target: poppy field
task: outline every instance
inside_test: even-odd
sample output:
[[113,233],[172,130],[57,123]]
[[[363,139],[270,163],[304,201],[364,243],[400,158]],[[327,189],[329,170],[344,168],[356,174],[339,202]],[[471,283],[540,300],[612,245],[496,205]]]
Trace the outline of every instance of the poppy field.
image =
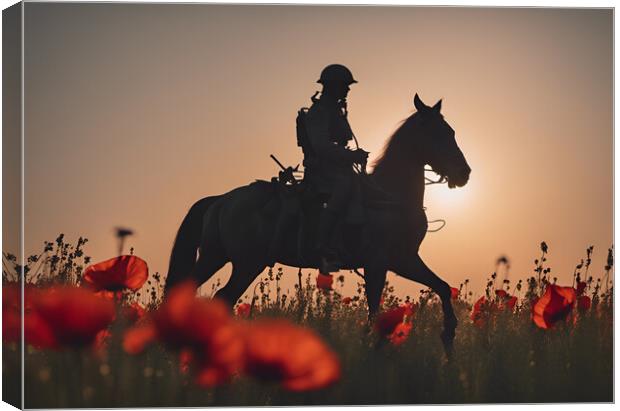
[[[322,276],[314,270],[300,270],[294,292],[283,295],[278,284],[285,270],[277,266],[259,279],[249,299],[241,300],[232,310],[218,299],[196,298],[196,284],[184,282],[163,295],[163,280],[158,273],[149,273],[148,263],[132,253],[94,263],[85,254],[86,238],[69,245],[61,235],[55,242],[46,243],[43,253],[28,258],[24,291],[25,379],[25,404],[26,408],[190,406],[506,403],[521,402],[613,402],[613,248],[608,251],[604,273],[589,272],[593,249],[588,247],[584,261],[575,267],[572,284],[558,284],[545,264],[549,246],[541,242],[541,257],[535,260],[532,276],[514,284],[501,278],[501,258],[481,294],[468,290],[468,280],[452,286],[452,302],[459,321],[452,356],[447,356],[441,343],[442,313],[438,296],[425,289],[416,297],[397,298],[390,283],[384,291],[379,315],[368,322],[362,278],[351,275]],[[20,288],[16,272],[22,271],[13,255],[3,253],[3,399],[19,404],[20,372]],[[357,291],[352,295],[341,294],[344,281],[357,281]]]

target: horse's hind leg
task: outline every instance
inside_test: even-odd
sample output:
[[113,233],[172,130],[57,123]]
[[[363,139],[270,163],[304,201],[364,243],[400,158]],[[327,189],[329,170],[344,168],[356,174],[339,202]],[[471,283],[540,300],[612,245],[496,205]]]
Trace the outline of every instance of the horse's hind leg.
[[365,267],[364,272],[365,290],[368,304],[369,314],[369,320],[372,321],[374,316],[377,314],[379,308],[381,296],[385,285],[387,271],[385,268],[373,267]]
[[455,331],[457,324],[457,319],[454,313],[451,301],[451,293],[450,286],[427,267],[418,255],[413,256],[415,257],[410,258],[403,262],[396,265],[392,270],[399,275],[422,284],[432,289],[441,299],[444,318],[444,328],[441,334],[441,338],[448,356],[450,356],[452,351],[452,346],[455,335]]
[[238,300],[258,276],[266,268],[266,264],[261,267],[255,266],[253,268],[240,264],[233,263],[233,268],[231,276],[226,285],[217,292],[215,296],[218,298],[222,298],[231,308]]
[[190,278],[195,281],[198,287],[207,281],[228,262],[226,257],[221,253],[210,250],[208,251],[201,248],[199,257],[190,274]]

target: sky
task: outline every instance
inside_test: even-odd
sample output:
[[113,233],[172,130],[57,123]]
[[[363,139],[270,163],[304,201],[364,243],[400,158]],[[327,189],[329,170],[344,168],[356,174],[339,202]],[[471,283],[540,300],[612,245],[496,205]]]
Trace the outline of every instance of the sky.
[[[430,268],[454,287],[466,279],[480,293],[499,256],[506,255],[511,261],[509,280],[530,277],[543,240],[549,245],[548,263],[561,284],[571,284],[573,270],[589,245],[595,245],[591,273],[600,277],[613,236],[612,9],[595,9],[309,6],[162,4],[91,4],[25,3],[25,254],[37,253],[44,242],[63,232],[68,240],[88,237],[87,253],[97,262],[117,254],[114,226],[130,227],[137,233],[127,241],[149,265],[151,271],[165,272],[174,235],[187,209],[198,199],[276,175],[279,170],[268,154],[274,154],[285,164],[295,165],[303,160],[295,138],[295,118],[298,108],[309,105],[321,69],[332,62],[347,65],[358,81],[349,94],[349,120],[361,146],[375,159],[389,136],[412,111],[415,92],[429,105],[443,98],[442,114],[456,132],[456,139],[473,171],[468,184],[459,190],[440,185],[427,187],[425,203],[429,220],[446,219],[446,228],[427,235],[419,253]],[[389,275],[398,295],[416,294],[420,287]],[[285,268],[285,289],[296,281],[296,268]],[[223,281],[231,271],[228,264],[217,276]],[[349,273],[347,294],[358,279]]]

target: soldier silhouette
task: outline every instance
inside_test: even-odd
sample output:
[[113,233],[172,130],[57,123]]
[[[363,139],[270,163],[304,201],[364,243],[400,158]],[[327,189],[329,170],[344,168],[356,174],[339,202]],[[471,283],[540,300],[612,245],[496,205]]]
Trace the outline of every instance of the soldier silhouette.
[[335,226],[344,216],[353,192],[355,173],[352,165],[359,164],[364,167],[369,153],[361,149],[352,150],[346,147],[348,143],[354,136],[347,118],[347,104],[346,100],[351,84],[357,83],[349,69],[343,65],[333,64],[324,68],[318,81],[322,86],[320,98],[316,98],[317,92],[312,98],[313,104],[303,117],[302,134],[300,144],[304,153],[304,180],[309,182],[320,192],[329,193],[329,200],[323,205],[318,230],[317,247],[320,257],[320,272],[325,274],[338,270],[342,265],[335,247],[332,244],[332,234]]

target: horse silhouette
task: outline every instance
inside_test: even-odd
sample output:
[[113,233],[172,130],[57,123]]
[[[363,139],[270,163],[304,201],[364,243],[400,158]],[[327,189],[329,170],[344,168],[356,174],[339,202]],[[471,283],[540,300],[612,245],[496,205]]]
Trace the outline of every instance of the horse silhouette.
[[[360,176],[367,204],[364,210],[364,222],[360,230],[344,227],[342,232],[362,238],[343,260],[346,269],[363,268],[370,319],[377,313],[388,270],[433,289],[441,299],[444,321],[441,337],[447,352],[451,349],[457,323],[451,302],[451,291],[449,285],[428,268],[419,255],[419,247],[427,232],[428,222],[423,206],[426,164],[446,180],[450,188],[465,186],[468,181],[471,170],[455,140],[455,132],[441,115],[441,100],[432,107],[425,105],[416,93],[414,100],[416,111],[405,120],[389,139],[372,173]],[[165,290],[186,279],[191,279],[201,285],[228,262],[232,262],[233,270],[228,283],[215,294],[224,299],[232,306],[241,296],[260,273],[269,265],[268,251],[278,214],[261,211],[283,201],[271,182],[259,181],[237,188],[225,194],[203,198],[192,206],[180,226],[172,250]],[[281,241],[282,247],[274,258],[281,264],[304,268],[318,268],[318,259],[300,257],[297,247],[296,228],[287,232],[290,241]]]

